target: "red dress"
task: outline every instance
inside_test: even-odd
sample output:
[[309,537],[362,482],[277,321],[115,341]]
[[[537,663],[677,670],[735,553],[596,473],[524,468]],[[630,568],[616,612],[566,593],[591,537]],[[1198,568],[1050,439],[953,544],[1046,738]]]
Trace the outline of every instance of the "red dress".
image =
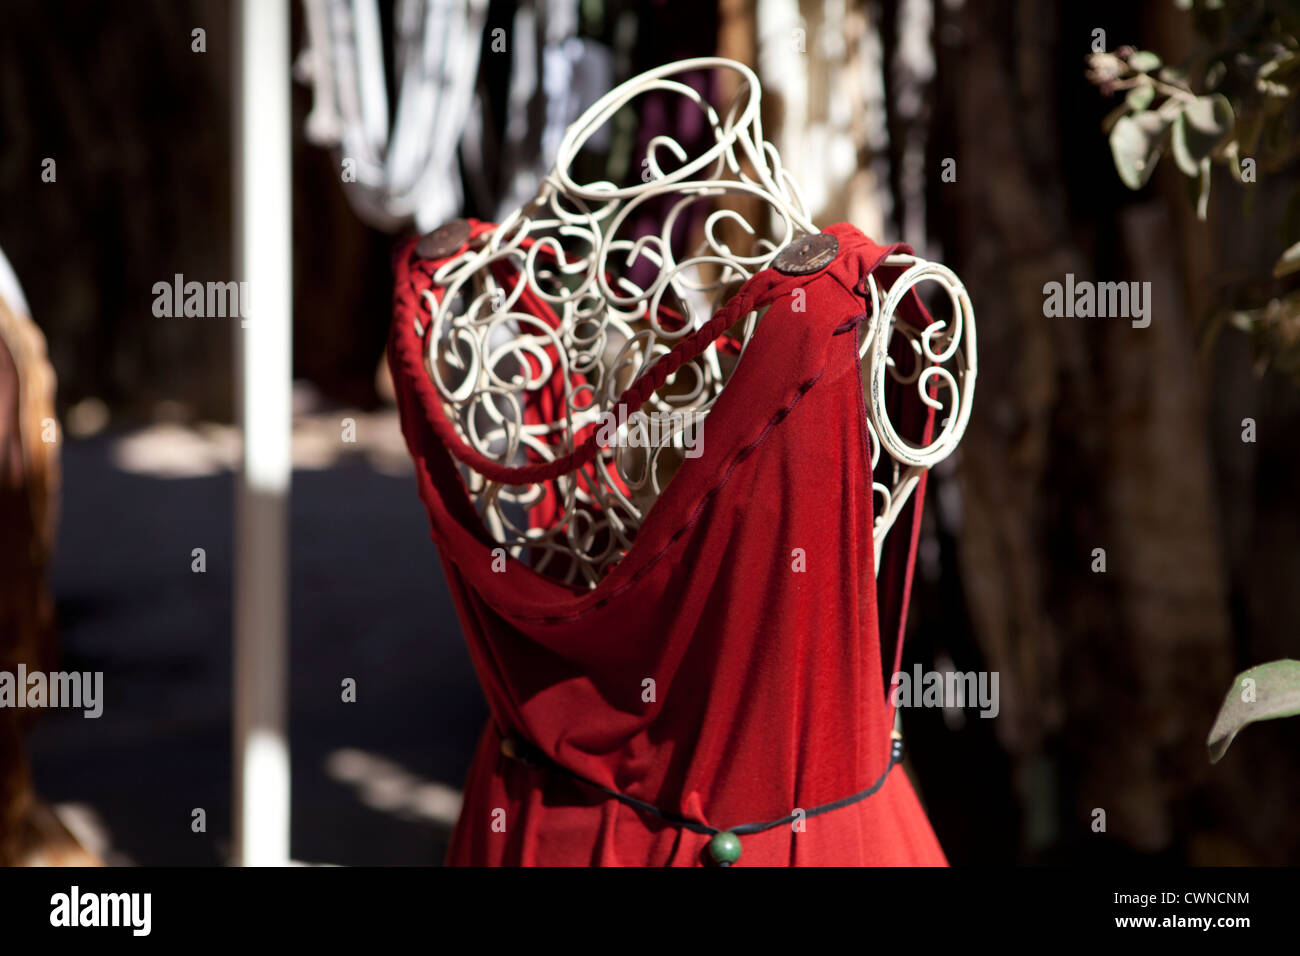
[[[565,461],[513,470],[479,457],[453,433],[427,372],[414,319],[429,315],[419,292],[432,288],[431,265],[406,244],[397,252],[396,316],[388,348],[404,432],[444,569],[492,716],[473,760],[447,862],[462,865],[701,865],[711,838],[623,802],[570,774],[686,819],[722,829],[778,818],[845,798],[873,784],[889,764],[892,717],[883,676],[880,634],[901,641],[924,482],[895,525],[883,559],[878,603],[872,541],[872,476],[857,348],[866,302],[857,288],[889,253],[907,248],[878,246],[848,224],[829,228],[839,243],[834,261],[810,276],[760,272],[702,329],[682,342],[623,395],[631,412],[665,376],[755,307],[769,306],[702,428],[702,456],[686,461],[644,519],[630,552],[592,590],[572,588],[511,558],[503,572],[492,568],[494,546],[466,493],[452,455],[498,481],[541,481],[590,461],[596,436]],[[945,859],[904,771],[896,768],[876,794],[840,809],[743,837],[739,865],[945,865]],[[897,424],[918,439],[933,425],[924,406],[900,388]],[[508,758],[502,751],[503,734],[526,741],[569,772]],[[921,327],[931,321],[913,295],[903,304],[904,317]]]

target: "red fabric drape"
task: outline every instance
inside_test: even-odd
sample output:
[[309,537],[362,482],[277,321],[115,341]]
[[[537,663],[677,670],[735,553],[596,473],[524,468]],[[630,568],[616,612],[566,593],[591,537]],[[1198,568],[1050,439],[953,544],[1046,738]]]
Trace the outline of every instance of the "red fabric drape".
[[[473,762],[449,856],[450,864],[697,865],[706,861],[708,838],[650,816],[552,770],[530,768],[500,754],[500,734],[520,736],[578,775],[675,813],[721,828],[777,818],[848,796],[873,783],[888,762],[892,718],[882,677],[881,632],[900,638],[906,600],[890,597],[891,619],[881,623],[873,565],[871,472],[856,345],[865,302],[854,290],[894,247],[878,246],[848,224],[829,228],[840,244],[835,261],[812,276],[787,276],[769,269],[746,283],[722,329],[751,308],[768,307],[731,378],[702,426],[702,456],[686,461],[648,514],[628,555],[593,589],[576,590],[511,559],[503,572],[493,571],[493,546],[468,498],[453,459],[467,460],[423,365],[423,345],[412,322],[432,269],[412,266],[409,245],[397,255],[396,315],[388,349],[404,430],[438,550],[492,715]],[[943,855],[904,772],[895,770],[882,790],[865,801],[805,821],[744,837],[740,866],[944,864]],[[901,584],[909,578],[919,504],[896,525],[885,561]],[[721,330],[712,323],[680,348],[696,351]],[[912,296],[905,307],[917,325],[930,321]]]

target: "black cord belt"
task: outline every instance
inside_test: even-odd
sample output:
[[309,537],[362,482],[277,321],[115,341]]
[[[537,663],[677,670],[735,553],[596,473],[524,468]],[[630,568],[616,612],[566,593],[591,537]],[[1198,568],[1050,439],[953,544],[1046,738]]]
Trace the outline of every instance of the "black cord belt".
[[[710,856],[720,866],[731,866],[741,855],[740,837],[765,831],[794,822],[801,817],[797,812],[769,822],[749,823],[723,829],[693,820],[606,787],[588,779],[557,762],[529,742],[519,737],[502,735],[501,753],[532,768],[556,770],[588,787],[599,791],[639,811],[656,816],[676,826],[698,833],[712,835],[709,845]],[[864,790],[844,798],[801,812],[804,818],[813,817],[852,805],[870,797],[882,788],[892,770],[903,758],[903,742],[901,733],[896,727],[891,733],[891,746],[889,762],[877,780]]]

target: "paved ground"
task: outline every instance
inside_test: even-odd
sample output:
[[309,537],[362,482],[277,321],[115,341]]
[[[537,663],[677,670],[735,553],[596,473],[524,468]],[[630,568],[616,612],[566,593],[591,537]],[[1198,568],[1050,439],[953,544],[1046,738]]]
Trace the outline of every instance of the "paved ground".
[[[103,670],[105,707],[98,721],[60,710],[44,714],[29,743],[40,794],[115,863],[210,864],[225,862],[229,845],[230,775],[232,477],[222,461],[231,448],[229,430],[183,435],[155,430],[143,435],[103,435],[66,444],[59,553],[53,575],[65,670]],[[377,465],[360,453],[340,460],[310,452],[331,446],[328,425],[295,438],[295,457],[318,467],[295,471],[292,504],[292,855],[299,861],[342,864],[431,864],[440,862],[459,799],[458,789],[487,712],[471,671],[409,468],[397,465],[395,419],[380,415],[361,422],[390,454]],[[340,701],[340,681],[357,678],[358,702]],[[191,572],[191,551],[206,548],[207,573]],[[208,832],[191,832],[192,810],[207,811]]]

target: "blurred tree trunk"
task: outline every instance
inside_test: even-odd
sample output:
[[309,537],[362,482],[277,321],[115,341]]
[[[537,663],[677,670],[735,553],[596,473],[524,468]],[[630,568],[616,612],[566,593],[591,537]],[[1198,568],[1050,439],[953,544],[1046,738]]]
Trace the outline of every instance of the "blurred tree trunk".
[[[973,736],[968,766],[1011,759],[1013,797],[1020,810],[1019,846],[1005,848],[1011,859],[1051,859],[1067,849],[1072,860],[1132,853],[1211,863],[1275,859],[1278,844],[1188,828],[1208,803],[1246,814],[1248,780],[1207,766],[1205,736],[1238,661],[1232,638],[1228,565],[1215,446],[1239,455],[1212,427],[1210,375],[1196,355],[1196,328],[1206,306],[1206,291],[1184,277],[1207,259],[1206,231],[1177,212],[1186,203],[1122,191],[1111,164],[1099,118],[1113,106],[1082,81],[1094,27],[1107,29],[1110,48],[1135,39],[1178,59],[1178,14],[1156,16],[1140,34],[1127,4],[1063,6],[1027,0],[986,0],[953,9],[938,3],[936,121],[931,157],[931,213],[945,258],[967,283],[978,319],[981,371],[975,409],[957,468],[963,500],[960,528],[950,528],[974,644],[950,649],[1000,673],[1002,710],[993,735]],[[1138,329],[1122,318],[1045,318],[1043,286],[1069,273],[1080,280],[1151,282],[1151,324]],[[939,831],[985,825],[963,810],[967,793],[945,798],[944,766],[925,765],[922,776]],[[958,181],[942,184],[937,173],[943,156],[957,159]],[[1239,479],[1228,493],[1238,513],[1249,490]],[[1105,812],[1105,832],[1094,832],[1097,809]],[[1279,814],[1255,831],[1286,824]],[[1105,573],[1092,570],[1103,548]]]
[[[147,0],[125,5],[48,3],[44,0],[15,0],[6,6],[6,30],[0,33],[0,134],[7,146],[0,158],[0,241],[50,342],[51,358],[64,384],[60,398],[65,406],[91,396],[102,399],[124,420],[152,417],[161,402],[177,402],[187,418],[231,419],[233,319],[154,316],[154,284],[181,274],[190,282],[233,280],[231,221],[231,5],[221,0]],[[311,380],[333,399],[366,406],[375,403],[375,371],[383,352],[391,305],[390,238],[361,225],[345,201],[333,155],[305,142],[301,125],[310,105],[310,90],[294,83],[295,376]],[[206,51],[193,50],[192,30],[205,29]],[[301,8],[294,3],[294,51],[299,48]],[[54,182],[40,179],[46,158],[56,161]],[[76,28],[52,30],[49,25],[60,17],[76,19]]]

